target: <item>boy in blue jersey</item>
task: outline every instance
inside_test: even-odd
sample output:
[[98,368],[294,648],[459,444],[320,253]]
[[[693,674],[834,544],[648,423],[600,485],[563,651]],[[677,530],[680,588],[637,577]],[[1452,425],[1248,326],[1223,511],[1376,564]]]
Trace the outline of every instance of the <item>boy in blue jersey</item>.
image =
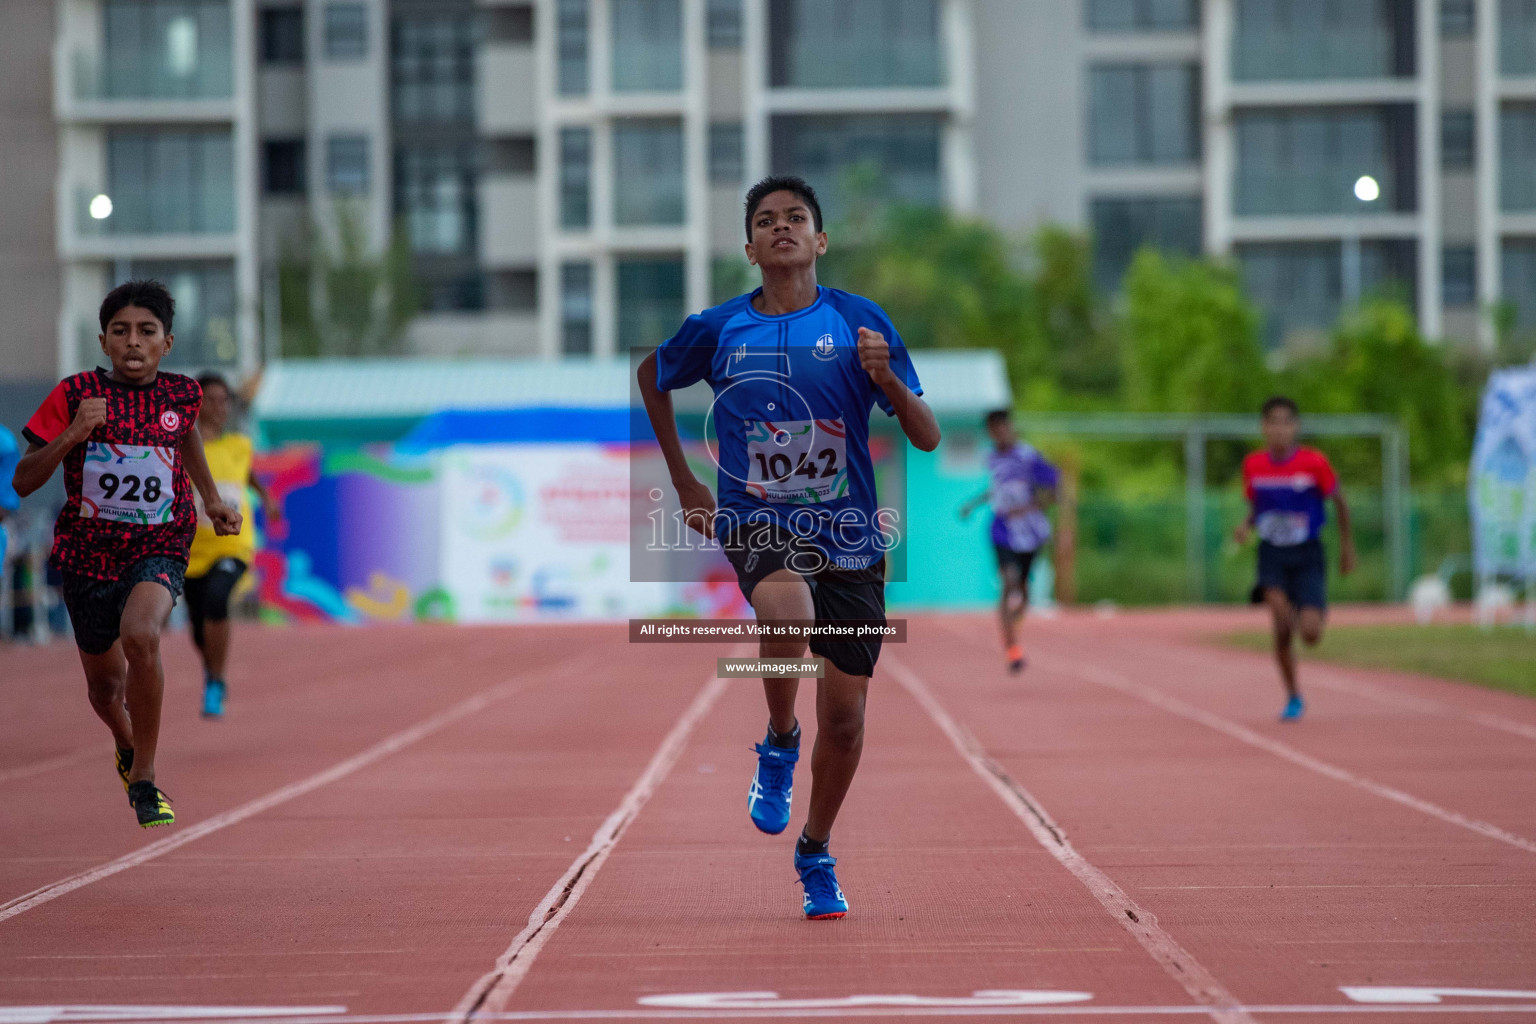
[[993,515],[990,532],[1002,585],[999,612],[1007,662],[1011,672],[1018,673],[1026,666],[1026,656],[1018,635],[1028,602],[1028,581],[1035,556],[1051,535],[1051,526],[1045,511],[1054,501],[1059,476],[1058,469],[1033,448],[1019,440],[1008,409],[990,411],[983,422],[994,447],[986,459],[990,480],[989,489],[964,504],[959,513],[963,521],[981,504],[991,504]]
[[[639,366],[638,379],[645,405],[690,527],[720,541],[759,620],[767,622],[884,622],[884,575],[890,513],[879,507],[869,446],[869,415],[875,406],[896,417],[907,438],[925,452],[936,448],[941,434],[901,339],[880,307],[864,298],[817,285],[816,260],[828,247],[815,190],[798,177],[770,177],[751,187],[746,198],[746,258],[761,271],[762,287],[694,316]],[[848,910],[828,849],[830,832],[861,758],[867,689],[880,649],[880,640],[816,640],[808,647],[827,662],[817,690],[817,733],[809,814],[794,853],[806,918],[841,918]],[[801,732],[794,711],[799,678],[764,678],[770,723],[749,793],[749,816],[762,832],[779,835],[787,826]],[[718,443],[717,496],[688,469],[669,391],[707,380],[715,394],[711,412]],[[763,639],[759,650],[763,658],[802,658],[805,640]]]

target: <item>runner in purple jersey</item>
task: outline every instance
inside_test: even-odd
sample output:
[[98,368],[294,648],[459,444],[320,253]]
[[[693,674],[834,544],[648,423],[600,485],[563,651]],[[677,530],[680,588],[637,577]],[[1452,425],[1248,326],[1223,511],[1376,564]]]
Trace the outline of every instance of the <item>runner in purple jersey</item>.
[[966,503],[959,512],[963,521],[981,504],[991,504],[993,515],[990,534],[1003,587],[998,609],[1010,672],[1020,672],[1027,662],[1018,634],[1028,601],[1028,580],[1034,557],[1051,536],[1051,524],[1044,511],[1053,503],[1059,478],[1058,470],[1035,449],[1019,440],[1008,410],[1002,409],[989,413],[984,422],[993,447],[986,460],[990,479],[989,489]]

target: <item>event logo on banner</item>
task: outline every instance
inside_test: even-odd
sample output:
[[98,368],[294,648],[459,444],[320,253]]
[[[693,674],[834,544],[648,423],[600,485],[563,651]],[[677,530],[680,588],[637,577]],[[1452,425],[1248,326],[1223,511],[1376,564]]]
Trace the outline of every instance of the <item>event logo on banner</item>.
[[557,444],[469,445],[445,448],[441,463],[441,583],[453,599],[458,622],[615,619],[657,613],[665,606],[665,589],[629,583],[629,462],[626,448],[599,444],[565,443]]
[[1475,571],[1481,575],[1536,576],[1536,367],[1496,371],[1490,378],[1483,397],[1469,480]]

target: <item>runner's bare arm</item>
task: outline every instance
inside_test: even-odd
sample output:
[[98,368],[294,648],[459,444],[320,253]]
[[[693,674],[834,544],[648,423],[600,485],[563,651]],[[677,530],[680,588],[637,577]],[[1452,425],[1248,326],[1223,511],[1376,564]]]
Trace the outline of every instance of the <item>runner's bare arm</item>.
[[180,443],[183,459],[192,482],[203,499],[205,513],[214,527],[217,536],[229,536],[239,534],[243,520],[239,512],[225,503],[219,493],[208,466],[199,431],[192,428],[186,432]]
[[1332,498],[1339,525],[1340,545],[1340,575],[1347,575],[1355,568],[1356,556],[1349,509],[1343,497],[1341,489],[1335,488]]
[[106,399],[97,397],[82,400],[70,425],[46,445],[29,444],[27,452],[19,461],[13,475],[13,487],[22,498],[30,495],[45,484],[70,451],[77,445],[85,442],[95,428],[106,422]]
[[709,487],[697,479],[688,465],[677,428],[671,393],[662,391],[657,386],[656,354],[652,351],[640,364],[637,374],[638,384],[652,428],[661,449],[688,525],[709,539],[714,537],[715,498]]
[[861,364],[872,380],[886,395],[893,407],[904,432],[913,445],[922,451],[934,451],[940,440],[940,428],[932,411],[923,400],[912,392],[890,367],[890,355],[889,344],[880,332],[861,326],[858,333],[858,348]]
[[269,523],[280,518],[280,507],[261,483],[253,469],[248,474],[247,486],[254,492],[261,503]]

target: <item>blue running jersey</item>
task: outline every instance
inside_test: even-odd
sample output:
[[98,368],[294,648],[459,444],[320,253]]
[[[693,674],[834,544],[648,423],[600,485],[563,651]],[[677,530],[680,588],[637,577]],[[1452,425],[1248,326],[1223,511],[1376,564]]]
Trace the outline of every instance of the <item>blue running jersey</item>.
[[766,316],[751,307],[761,288],[688,318],[676,335],[657,349],[657,387],[665,392],[707,380],[715,395],[706,432],[718,437],[717,536],[727,536],[739,523],[772,522],[812,543],[836,569],[864,569],[876,563],[891,544],[882,533],[869,442],[869,414],[874,405],[893,416],[895,408],[860,365],[856,342],[861,326],[882,333],[890,346],[890,368],[917,396],[923,392],[905,346],[884,311],[869,299],[821,286],[812,306],[783,316]]

